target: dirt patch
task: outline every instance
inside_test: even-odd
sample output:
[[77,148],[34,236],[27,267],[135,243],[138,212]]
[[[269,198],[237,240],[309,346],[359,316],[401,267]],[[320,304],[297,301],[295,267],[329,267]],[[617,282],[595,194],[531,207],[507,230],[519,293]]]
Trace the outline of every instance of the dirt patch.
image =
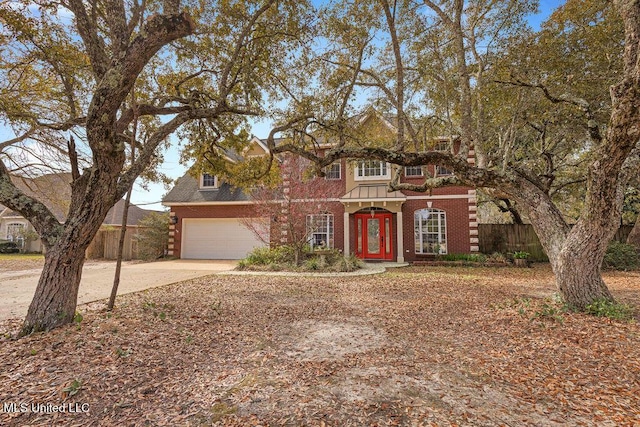
[[358,324],[356,319],[348,322],[328,321],[316,321],[307,320],[293,323],[290,330],[285,336],[290,342],[290,349],[286,351],[287,356],[303,361],[309,361],[336,360],[344,358],[346,355],[362,353],[382,346],[385,340],[385,333],[365,324]]
[[[84,318],[77,324],[14,341],[1,333],[13,333],[21,322],[13,321],[0,324],[0,403],[87,404],[88,414],[15,412],[0,413],[0,424],[13,426],[32,425],[183,425],[386,426],[471,425],[475,426],[640,425],[640,330],[636,322],[617,322],[564,311],[553,301],[553,277],[547,266],[536,266],[533,270],[435,267],[397,269],[383,275],[342,278],[312,278],[212,276],[120,297],[115,312],[103,313],[101,303],[79,307]],[[621,302],[635,302],[640,294],[640,281],[636,273],[605,273],[605,279]]]

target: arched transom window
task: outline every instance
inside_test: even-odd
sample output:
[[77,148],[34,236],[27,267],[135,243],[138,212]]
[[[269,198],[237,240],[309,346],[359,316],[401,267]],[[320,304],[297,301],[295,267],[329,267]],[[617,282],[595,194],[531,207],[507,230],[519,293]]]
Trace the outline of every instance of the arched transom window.
[[419,254],[447,254],[446,217],[445,211],[438,209],[433,209],[429,208],[425,209],[416,210],[414,214],[415,253]]

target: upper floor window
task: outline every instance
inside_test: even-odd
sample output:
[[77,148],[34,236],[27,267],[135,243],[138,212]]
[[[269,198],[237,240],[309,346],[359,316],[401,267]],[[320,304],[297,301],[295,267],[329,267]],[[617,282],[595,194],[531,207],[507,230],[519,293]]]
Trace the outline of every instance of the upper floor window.
[[386,179],[390,179],[390,169],[389,165],[385,162],[376,160],[360,160],[357,164],[355,172],[355,180],[369,180]]
[[[434,151],[443,152],[447,153],[451,152],[451,147],[450,142],[445,140],[437,141],[434,147]],[[436,165],[435,172],[436,176],[441,176],[452,175],[453,173],[452,171],[443,166]]]
[[206,173],[202,173],[201,178],[200,187],[204,189],[214,189],[218,188],[218,181],[217,176],[211,175]]
[[333,163],[325,168],[324,170],[325,174],[325,179],[330,180],[340,180],[341,178],[341,167],[340,163]]
[[436,166],[436,176],[453,175],[453,172],[445,167],[437,165]]
[[433,149],[434,151],[443,152],[450,152],[451,148],[450,142],[447,140],[441,140],[436,142]]
[[423,176],[423,173],[422,166],[407,166],[409,167],[405,167],[405,176],[408,177],[414,177],[418,176],[419,177]]

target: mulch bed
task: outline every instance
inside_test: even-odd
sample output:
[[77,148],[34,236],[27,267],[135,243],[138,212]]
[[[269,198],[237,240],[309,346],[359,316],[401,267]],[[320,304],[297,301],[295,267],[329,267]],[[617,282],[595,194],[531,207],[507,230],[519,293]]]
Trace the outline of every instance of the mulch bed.
[[[640,425],[640,329],[637,322],[620,322],[562,311],[553,298],[553,277],[547,265],[528,269],[409,267],[374,276],[330,278],[211,276],[121,297],[114,313],[103,313],[101,302],[79,307],[84,319],[76,324],[13,341],[10,336],[19,326],[18,319],[0,324],[0,408],[0,425],[116,425],[143,426],[212,425],[359,426],[468,425],[493,426]],[[619,301],[640,304],[640,273],[606,273],[605,278]],[[64,403],[65,412],[42,413]],[[6,413],[12,403],[18,411]]]

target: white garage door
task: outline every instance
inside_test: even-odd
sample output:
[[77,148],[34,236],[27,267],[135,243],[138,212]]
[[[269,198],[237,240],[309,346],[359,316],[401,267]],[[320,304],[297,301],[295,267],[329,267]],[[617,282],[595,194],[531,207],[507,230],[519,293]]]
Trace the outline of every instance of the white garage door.
[[253,248],[264,245],[255,235],[240,223],[238,219],[230,218],[221,218],[219,219],[184,219],[182,225],[181,258],[190,259],[243,259]]

